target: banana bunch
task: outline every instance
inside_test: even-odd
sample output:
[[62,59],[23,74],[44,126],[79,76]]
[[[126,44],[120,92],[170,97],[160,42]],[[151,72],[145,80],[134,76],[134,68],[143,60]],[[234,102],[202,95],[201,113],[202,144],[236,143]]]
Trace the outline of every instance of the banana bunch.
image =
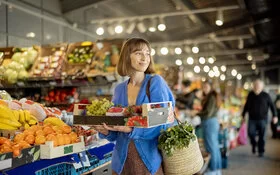
[[67,124],[63,122],[63,121],[56,117],[49,117],[44,120],[44,124],[50,124],[56,126],[62,126]]
[[20,127],[24,127],[26,129],[30,127],[30,125],[36,125],[38,122],[37,118],[30,114],[30,112],[26,110],[12,110],[9,108],[5,106],[0,105],[0,129],[7,130],[16,130],[20,128]]

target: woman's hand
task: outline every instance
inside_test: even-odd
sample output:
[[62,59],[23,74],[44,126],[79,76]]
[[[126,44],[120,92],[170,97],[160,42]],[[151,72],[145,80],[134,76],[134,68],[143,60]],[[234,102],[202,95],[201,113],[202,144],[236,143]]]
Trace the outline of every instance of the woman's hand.
[[104,123],[103,125],[94,125],[93,128],[98,132],[104,135],[108,135],[109,134],[109,130],[104,127]]
[[103,127],[106,129],[112,131],[116,131],[128,133],[132,132],[132,128],[127,126],[113,126],[111,127],[107,126],[104,122]]

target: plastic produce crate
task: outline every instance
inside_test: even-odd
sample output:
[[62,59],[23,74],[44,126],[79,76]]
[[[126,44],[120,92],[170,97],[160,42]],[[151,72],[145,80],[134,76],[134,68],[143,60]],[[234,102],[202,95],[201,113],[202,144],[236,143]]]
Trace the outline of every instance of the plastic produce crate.
[[38,171],[36,171],[35,175],[79,175],[90,171],[106,163],[111,161],[111,157],[109,157],[98,161],[98,159],[96,158],[91,158],[90,161],[91,162],[91,166],[87,167],[83,167],[78,169],[75,169],[73,165],[68,163],[64,163],[58,164],[53,165]]

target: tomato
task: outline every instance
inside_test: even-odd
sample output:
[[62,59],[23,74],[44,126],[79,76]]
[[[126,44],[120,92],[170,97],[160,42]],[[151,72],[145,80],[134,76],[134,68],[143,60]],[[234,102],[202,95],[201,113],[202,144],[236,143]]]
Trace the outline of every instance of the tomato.
[[50,91],[49,93],[49,97],[54,97],[55,94],[54,91]]

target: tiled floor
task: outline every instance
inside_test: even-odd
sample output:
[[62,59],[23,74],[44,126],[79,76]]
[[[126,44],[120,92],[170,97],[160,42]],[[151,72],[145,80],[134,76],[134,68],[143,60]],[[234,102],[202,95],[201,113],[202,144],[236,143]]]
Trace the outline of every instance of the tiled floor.
[[256,153],[254,156],[251,152],[251,147],[248,143],[248,145],[239,147],[233,150],[231,150],[229,157],[228,163],[229,167],[227,169],[223,170],[223,175],[280,175],[280,139],[275,140],[268,138],[266,144],[266,152],[263,158],[259,158]]

